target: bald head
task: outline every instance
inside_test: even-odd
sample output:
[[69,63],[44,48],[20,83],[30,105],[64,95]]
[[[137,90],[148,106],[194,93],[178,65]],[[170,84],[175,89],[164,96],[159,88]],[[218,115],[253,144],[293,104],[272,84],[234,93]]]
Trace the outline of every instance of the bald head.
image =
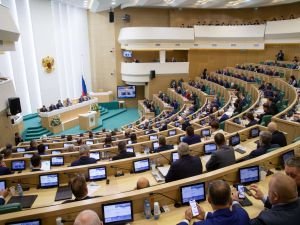
[[85,210],[81,212],[77,215],[77,216],[75,220],[73,225],[103,225],[103,224],[100,220],[96,212],[95,212],[91,210]]
[[137,189],[141,189],[145,188],[150,187],[150,184],[148,179],[144,177],[140,177],[137,182]]
[[268,125],[268,130],[272,133],[278,129],[277,124],[274,122],[270,122]]
[[298,198],[297,186],[294,180],[288,176],[280,173],[276,173],[278,174],[273,175],[269,183],[269,198],[272,205],[280,203],[288,203],[294,201]]

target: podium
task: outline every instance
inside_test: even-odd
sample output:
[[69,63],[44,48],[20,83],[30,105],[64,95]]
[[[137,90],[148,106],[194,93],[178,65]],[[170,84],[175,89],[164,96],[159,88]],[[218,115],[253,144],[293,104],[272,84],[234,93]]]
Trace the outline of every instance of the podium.
[[93,129],[98,126],[98,121],[97,112],[93,111],[90,111],[90,112],[83,114],[79,114],[79,123],[80,129],[85,130],[89,130]]

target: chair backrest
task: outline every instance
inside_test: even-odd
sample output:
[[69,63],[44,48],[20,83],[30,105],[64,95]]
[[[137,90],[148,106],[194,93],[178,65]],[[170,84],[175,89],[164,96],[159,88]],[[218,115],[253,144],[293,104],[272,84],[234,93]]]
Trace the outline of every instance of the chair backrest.
[[261,125],[263,126],[267,126],[271,121],[272,115],[264,115],[262,119]]
[[300,136],[298,137],[297,137],[291,142],[294,143],[300,141]]
[[3,214],[12,212],[21,211],[22,209],[22,207],[20,203],[10,203],[12,204],[1,205],[0,208],[0,214]]

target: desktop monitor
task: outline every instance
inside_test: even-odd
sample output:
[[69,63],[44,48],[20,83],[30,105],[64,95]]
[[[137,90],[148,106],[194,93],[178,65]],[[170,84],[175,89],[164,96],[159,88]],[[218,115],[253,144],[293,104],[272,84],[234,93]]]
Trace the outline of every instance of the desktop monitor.
[[143,133],[146,135],[148,135],[150,132],[150,130],[147,130]]
[[183,135],[179,137],[179,142],[183,142],[183,140],[185,136],[186,135]]
[[31,153],[25,153],[24,152],[23,157],[30,158],[34,155]]
[[154,152],[158,149],[159,145],[158,141],[154,141],[153,143],[152,141],[152,148]]
[[0,180],[0,191],[3,190],[5,190],[7,188],[6,181],[4,180]]
[[19,153],[21,153],[26,151],[26,149],[22,147],[19,147],[15,150]]
[[74,144],[70,143],[64,143],[63,146],[65,148],[67,148],[71,146],[74,146]]
[[168,132],[168,136],[175,136],[176,134],[176,130],[169,130]]
[[134,153],[134,146],[126,146],[126,152],[129,152]]
[[58,187],[59,185],[59,178],[57,173],[53,174],[49,174],[41,175],[39,177],[39,187],[42,188],[47,188]]
[[144,129],[144,125],[142,123],[139,127],[140,129]]
[[181,125],[179,121],[176,121],[175,123],[175,127],[179,127]]
[[202,125],[202,126],[206,124],[206,120],[204,119],[200,121],[200,125]]
[[100,160],[100,152],[90,152],[89,156],[92,158],[96,159],[97,161]]
[[149,170],[150,170],[150,165],[149,158],[145,158],[147,159],[136,160],[138,161],[133,161],[133,167],[134,173],[138,173],[143,172]]
[[94,143],[94,141],[92,140],[86,140],[86,145],[93,145]]
[[283,154],[282,155],[282,160],[283,166],[284,166],[287,160],[295,156],[294,150],[292,150],[287,152]]
[[211,135],[210,129],[204,129],[202,130],[201,131],[201,136],[203,137],[207,137]]
[[132,55],[132,51],[128,50],[123,50],[123,57],[128,58],[132,58],[133,54]]
[[61,154],[61,151],[59,150],[55,150],[51,151],[51,154]]
[[129,140],[128,139],[127,144],[132,144],[132,142],[133,141]]
[[204,154],[208,155],[213,153],[213,152],[217,151],[217,147],[215,143],[207,143],[209,144],[204,144],[203,148],[204,150]]
[[107,178],[106,171],[106,167],[97,167],[95,168],[89,168],[89,180],[92,181],[96,181],[103,180]]
[[240,137],[238,133],[235,135],[230,137],[229,139],[229,143],[231,146],[235,146],[239,144],[240,144]]
[[197,116],[197,114],[193,114],[192,117],[192,119],[195,119]]
[[125,224],[129,222],[133,221],[133,208],[132,201],[123,201],[125,202],[121,202],[106,204],[102,204],[102,212],[104,225],[110,225]]
[[177,152],[172,152],[171,155],[171,162],[173,163],[179,159],[179,153]]
[[250,138],[254,138],[259,136],[260,131],[259,128],[252,128],[249,133],[250,133],[249,136]]
[[64,156],[55,156],[51,157],[51,166],[63,166],[64,164]]
[[156,123],[155,126],[157,128],[158,128],[162,125],[160,123]]
[[40,219],[35,219],[33,220],[27,220],[19,221],[15,222],[5,223],[5,225],[42,225],[42,223]]
[[199,183],[190,185],[182,186],[180,187],[181,199],[181,203],[184,205],[188,205],[190,200],[194,200],[197,202],[204,201],[206,200],[205,187],[205,183],[203,182],[204,183]]
[[149,140],[157,140],[158,139],[158,135],[149,135]]
[[259,166],[251,166],[249,167],[241,168],[239,169],[239,173],[240,183],[246,185],[251,183],[258,182],[260,179],[260,173]]
[[26,167],[25,160],[15,160],[11,161],[11,170],[16,171],[20,171],[25,170]]
[[43,145],[45,146],[45,150],[48,150],[49,149],[49,145]]

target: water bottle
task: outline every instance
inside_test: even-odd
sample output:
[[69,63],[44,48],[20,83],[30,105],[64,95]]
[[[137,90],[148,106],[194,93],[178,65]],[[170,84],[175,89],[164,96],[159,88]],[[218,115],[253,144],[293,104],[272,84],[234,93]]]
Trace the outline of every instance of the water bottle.
[[23,196],[23,190],[21,184],[17,184],[17,192],[19,196]]
[[149,200],[145,199],[144,204],[144,211],[145,217],[146,219],[150,219],[151,217],[151,208]]
[[154,219],[157,220],[159,219],[161,213],[159,203],[158,202],[154,202]]

